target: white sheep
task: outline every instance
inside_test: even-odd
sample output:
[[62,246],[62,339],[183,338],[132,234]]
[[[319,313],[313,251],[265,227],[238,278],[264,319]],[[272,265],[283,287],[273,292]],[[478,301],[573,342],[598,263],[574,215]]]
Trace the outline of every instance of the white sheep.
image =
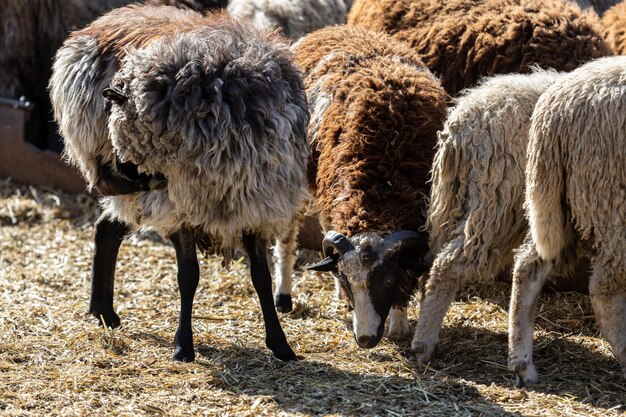
[[590,297],[596,318],[603,335],[609,343],[626,377],[626,57],[620,56],[595,60],[570,73],[551,86],[540,98],[533,113],[527,155],[525,201],[531,236],[516,254],[509,320],[509,368],[517,374],[519,385],[538,382],[538,374],[532,360],[532,332],[538,295],[545,281],[557,272],[571,269],[576,258],[585,255],[591,259],[592,271],[589,286]]
[[[260,299],[267,332],[266,344],[279,359],[296,359],[281,328],[273,305],[270,275],[265,254],[267,241],[284,233],[307,195],[305,180],[307,155],[306,130],[308,111],[300,72],[293,63],[287,46],[278,36],[261,32],[249,22],[228,17],[227,13],[202,15],[190,10],[142,5],[121,8],[108,13],[84,29],[73,33],[56,55],[50,89],[55,116],[64,137],[70,161],[78,166],[91,186],[112,195],[101,200],[105,211],[97,223],[90,312],[112,328],[120,323],[113,307],[114,268],[119,245],[126,233],[139,228],[151,228],[170,238],[176,249],[182,312],[176,337],[175,360],[190,361],[194,359],[191,325],[191,310],[198,277],[196,242],[206,248],[217,241],[225,251],[241,242],[250,257],[252,280]],[[110,103],[106,108],[103,93]]]
[[291,38],[298,38],[308,33],[327,26],[345,23],[347,19],[347,15],[351,5],[351,0],[230,0],[227,8],[228,12],[235,16],[249,18],[261,27],[269,29],[282,28],[284,34]]
[[541,93],[561,76],[558,72],[535,69],[530,75],[517,74],[497,76],[483,80],[479,86],[464,91],[450,110],[443,129],[439,134],[438,149],[433,163],[431,195],[426,226],[430,235],[430,247],[434,261],[428,279],[412,344],[419,361],[428,362],[439,339],[439,333],[445,315],[459,288],[467,282],[491,279],[513,262],[513,249],[522,243],[528,227],[523,214],[524,169],[526,162],[526,150],[531,113]]

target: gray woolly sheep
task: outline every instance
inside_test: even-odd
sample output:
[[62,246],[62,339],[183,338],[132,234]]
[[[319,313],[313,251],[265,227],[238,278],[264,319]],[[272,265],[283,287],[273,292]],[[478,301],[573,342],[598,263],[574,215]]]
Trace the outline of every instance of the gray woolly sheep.
[[582,13],[578,6],[558,0],[382,0],[355,0],[349,15],[349,24],[361,25],[374,30],[385,31],[397,39],[408,42],[419,54],[429,69],[440,78],[443,86],[451,95],[455,95],[461,90],[475,84],[481,77],[499,74],[529,72],[533,65],[565,71],[570,71],[593,58],[610,55],[612,49],[603,41],[601,24],[596,13]]
[[261,27],[269,29],[282,28],[285,35],[291,38],[298,38],[308,33],[327,26],[345,23],[347,19],[347,15],[351,5],[351,0],[230,0],[227,9],[232,15],[251,19]]
[[[312,118],[309,127],[309,147],[311,155],[309,170],[309,188],[314,198],[313,205],[326,232],[323,242],[324,259],[308,269],[331,272],[339,279],[340,285],[354,309],[353,332],[359,347],[370,348],[376,346],[382,337],[387,317],[391,311],[390,336],[396,337],[410,334],[410,327],[404,310],[417,287],[419,276],[429,268],[423,260],[427,248],[427,236],[419,231],[425,222],[424,213],[429,190],[427,179],[433,155],[437,132],[443,124],[448,96],[435,78],[408,46],[385,35],[354,27],[336,26],[318,31],[303,38],[294,47],[297,62],[304,71]],[[291,291],[290,285],[279,283],[278,288],[278,301],[285,300]]]
[[125,235],[138,228],[151,228],[170,238],[176,250],[181,301],[181,315],[175,342],[174,360],[193,361],[194,355],[191,326],[192,303],[198,280],[196,243],[205,249],[217,240],[226,251],[241,241],[250,258],[252,280],[260,300],[266,328],[266,344],[280,360],[296,359],[279,324],[272,298],[271,279],[265,254],[268,239],[284,234],[307,194],[305,184],[307,154],[306,129],[308,114],[300,71],[296,68],[286,45],[275,35],[262,33],[250,23],[230,18],[224,13],[203,16],[196,12],[169,7],[131,6],[110,12],[81,31],[74,32],[57,53],[50,88],[56,118],[65,139],[69,160],[78,166],[90,185],[111,196],[102,199],[104,211],[96,225],[90,312],[112,328],[120,324],[113,307],[114,268],[118,249]]
[[541,96],[533,112],[527,156],[525,201],[531,236],[516,254],[509,321],[509,368],[517,374],[519,385],[538,382],[538,374],[532,360],[532,333],[538,295],[546,279],[563,269],[570,270],[576,258],[586,254],[591,260],[592,271],[589,286],[590,298],[599,327],[619,362],[626,378],[626,101],[626,56],[601,59],[588,63],[559,80]]
[[427,223],[434,262],[429,274],[412,345],[420,362],[428,362],[438,341],[444,317],[459,288],[469,282],[491,279],[513,262],[513,249],[521,244],[528,228],[523,213],[524,172],[530,120],[536,102],[541,94],[562,75],[553,71],[536,70],[530,75],[517,74],[498,76],[483,80],[480,86],[464,91],[450,110],[443,129],[439,134],[438,147],[432,169],[432,184]]

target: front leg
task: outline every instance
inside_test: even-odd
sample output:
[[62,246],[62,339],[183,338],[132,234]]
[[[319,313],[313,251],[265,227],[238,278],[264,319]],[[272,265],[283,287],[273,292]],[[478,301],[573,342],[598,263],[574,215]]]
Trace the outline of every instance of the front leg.
[[406,309],[401,307],[392,307],[390,314],[390,320],[388,338],[398,340],[410,335],[411,331]]
[[190,229],[183,228],[169,237],[175,248],[177,259],[178,273],[177,277],[181,301],[179,323],[174,342],[175,344],[175,349],[173,357],[174,361],[191,362],[195,360],[195,354],[193,344],[193,338],[191,321],[192,315],[193,302],[199,279],[199,265],[197,259],[194,232]]
[[266,330],[266,346],[271,350],[278,359],[286,361],[291,360],[297,360],[297,358],[287,341],[279,321],[275,308],[272,295],[272,281],[266,255],[267,245],[267,241],[254,234],[243,233],[243,246],[247,253],[250,260],[250,268],[252,281],[260,302]]
[[533,362],[533,331],[537,302],[541,290],[552,268],[552,263],[541,260],[532,243],[525,243],[516,256],[513,274],[513,281],[509,314],[509,343],[508,366],[511,371],[516,373],[516,385],[520,387],[538,382],[538,373]]
[[104,213],[95,224],[95,249],[92,266],[91,293],[89,312],[99,320],[101,325],[107,326],[114,329],[120,325],[120,320],[113,307],[114,281],[115,268],[120,245],[129,231],[129,226],[118,220],[109,219]]

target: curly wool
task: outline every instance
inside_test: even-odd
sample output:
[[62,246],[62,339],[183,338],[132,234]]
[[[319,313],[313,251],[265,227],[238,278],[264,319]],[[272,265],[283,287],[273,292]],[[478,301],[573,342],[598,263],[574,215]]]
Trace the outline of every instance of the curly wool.
[[[626,187],[626,92],[626,57],[620,56],[596,60],[572,72],[548,89],[540,99],[533,114],[528,151],[526,201],[532,239],[540,256],[546,260],[558,259],[566,248],[572,245],[575,239],[591,240],[597,253],[591,254],[595,268],[594,275],[612,277],[621,275],[620,282],[608,282],[604,292],[610,296],[611,291],[624,291],[626,264]],[[576,234],[567,233],[570,222],[575,226]]]
[[293,38],[298,38],[308,33],[327,26],[345,23],[347,19],[347,15],[351,5],[351,0],[230,0],[227,9],[233,16],[248,18],[252,20],[261,27],[269,29],[281,28],[286,36]]
[[479,86],[464,91],[450,110],[443,129],[439,134],[438,147],[432,170],[432,185],[427,224],[431,242],[431,251],[436,257],[435,264],[458,264],[463,277],[451,275],[447,278],[462,281],[468,278],[477,279],[494,276],[513,260],[513,251],[522,241],[527,231],[527,224],[523,214],[524,171],[531,115],[539,96],[563,74],[536,69],[529,75],[518,74],[497,76],[483,80]]
[[483,76],[508,73],[526,73],[534,65],[564,71],[572,70],[590,59],[610,55],[612,49],[603,41],[600,22],[595,13],[583,13],[578,6],[558,0],[489,0],[485,1],[471,0],[356,0],[349,14],[349,24],[360,25],[375,30],[388,32],[395,38],[405,41],[414,47],[430,70],[441,79],[443,85],[449,93],[454,95],[464,88],[472,86]]
[[[103,203],[110,214],[135,227],[150,227],[166,235],[186,225],[218,238],[228,247],[245,231],[254,231],[266,239],[282,234],[306,196],[304,183],[307,152],[305,127],[309,119],[300,71],[293,65],[286,45],[275,36],[262,33],[250,23],[234,20],[223,14],[202,16],[192,11],[165,7],[133,6],[111,12],[84,30],[73,34],[58,54],[51,89],[56,115],[68,145],[68,155],[81,169],[91,183],[97,182],[97,165],[112,163],[115,154],[122,162],[135,162],[144,173],[162,172],[168,179],[168,189],[104,198]],[[100,93],[109,83],[121,89],[128,99],[122,106],[114,104],[107,115]]]
[[602,17],[602,22],[604,26],[604,36],[607,42],[614,50],[616,54],[625,55],[626,53],[626,2],[622,1],[606,11]]
[[406,46],[385,35],[354,27],[339,26],[320,30],[304,38],[295,45],[296,61],[308,75],[305,80],[312,117],[309,129],[311,164],[309,171],[309,187],[315,198],[315,205],[325,230],[334,230],[348,236],[364,231],[417,230],[424,224],[425,196],[429,193],[427,182],[437,131],[441,128],[445,113],[447,95],[441,86],[416,55]]

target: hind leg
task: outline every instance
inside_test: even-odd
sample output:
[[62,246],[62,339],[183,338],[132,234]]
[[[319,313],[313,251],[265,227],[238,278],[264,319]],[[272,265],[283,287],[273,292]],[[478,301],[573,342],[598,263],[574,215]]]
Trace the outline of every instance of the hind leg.
[[533,362],[533,331],[537,302],[541,290],[552,269],[552,262],[544,261],[538,255],[532,243],[525,243],[515,257],[515,263],[513,271],[513,282],[509,313],[509,342],[508,365],[509,369],[516,373],[517,380],[516,385],[522,387],[527,384],[533,384],[538,382],[538,373]]
[[590,296],[595,316],[603,336],[609,344],[621,367],[624,377],[626,377],[626,271],[622,270],[616,270],[614,266],[600,267],[598,263],[594,263],[593,272],[590,281]]
[[274,292],[276,310],[283,313],[287,313],[293,310],[292,297],[292,280],[293,270],[296,259],[297,234],[300,222],[300,216],[299,215],[292,223],[286,236],[277,241],[274,247],[274,256],[276,257],[275,272],[275,294]]

